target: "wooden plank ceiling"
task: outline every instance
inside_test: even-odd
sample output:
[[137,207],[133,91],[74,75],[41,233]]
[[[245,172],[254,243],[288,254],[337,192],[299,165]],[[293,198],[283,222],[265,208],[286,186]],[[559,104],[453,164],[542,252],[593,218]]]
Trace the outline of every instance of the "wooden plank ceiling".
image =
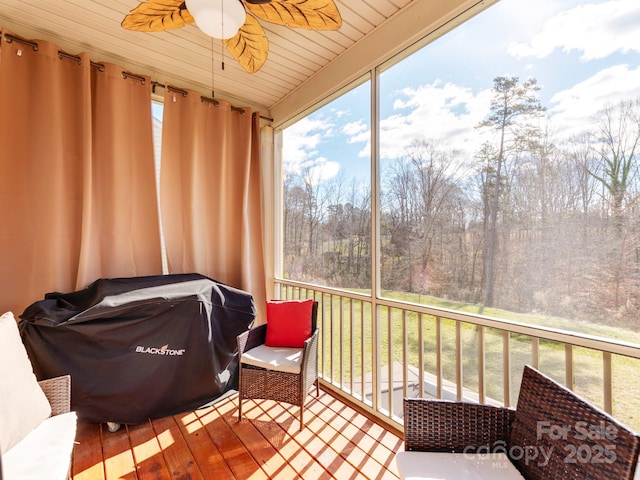
[[272,106],[362,39],[391,17],[407,7],[413,0],[335,0],[344,21],[340,31],[321,32],[280,26],[261,21],[270,43],[268,59],[260,71],[254,74],[246,73],[223,47],[220,40],[213,40],[193,25],[167,32],[145,33],[124,30],[120,24],[125,15],[138,5],[139,0],[1,0],[0,5],[0,26],[14,34],[28,39],[52,41],[68,54],[89,53],[93,62],[113,62],[133,73],[149,75],[152,80],[182,88],[190,88],[207,95],[214,91],[216,97],[225,98],[240,106],[245,105],[268,112]]

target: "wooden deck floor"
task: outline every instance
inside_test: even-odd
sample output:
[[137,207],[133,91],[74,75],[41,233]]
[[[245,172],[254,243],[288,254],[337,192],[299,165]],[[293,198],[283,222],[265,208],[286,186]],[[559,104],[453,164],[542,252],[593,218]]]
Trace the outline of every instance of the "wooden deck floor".
[[401,439],[323,390],[317,399],[313,392],[307,399],[305,414],[306,428],[300,432],[296,407],[271,401],[245,401],[243,410],[246,414],[242,422],[237,421],[237,394],[204,409],[155,420],[141,425],[126,426],[113,434],[104,425],[79,421],[76,447],[73,455],[72,472],[74,480],[151,479],[217,480],[238,479],[394,479],[398,478],[394,454],[404,447]]

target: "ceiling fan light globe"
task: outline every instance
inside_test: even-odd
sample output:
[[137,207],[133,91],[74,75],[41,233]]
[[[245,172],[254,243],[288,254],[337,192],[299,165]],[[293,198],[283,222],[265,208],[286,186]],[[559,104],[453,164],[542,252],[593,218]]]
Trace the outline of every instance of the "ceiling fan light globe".
[[238,0],[186,0],[186,7],[193,17],[198,28],[208,35],[214,38],[225,39],[234,37],[240,28],[244,25],[246,18],[246,13],[243,4]]

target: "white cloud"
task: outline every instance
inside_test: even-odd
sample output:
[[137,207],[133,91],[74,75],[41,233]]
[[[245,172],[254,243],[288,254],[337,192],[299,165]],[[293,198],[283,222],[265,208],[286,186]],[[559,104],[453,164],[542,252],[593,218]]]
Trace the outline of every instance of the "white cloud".
[[358,121],[345,124],[342,128],[343,133],[349,136],[356,136],[360,135],[369,131],[369,129],[362,119],[358,120]]
[[[413,89],[404,89],[394,103],[394,108],[398,113],[381,120],[381,158],[398,158],[403,155],[407,146],[415,139],[445,139],[450,148],[462,150],[466,158],[472,158],[491,133],[474,128],[488,115],[493,92],[490,87],[475,93],[467,88],[449,83],[442,85],[439,81]],[[615,105],[621,101],[640,97],[640,66],[632,69],[627,65],[617,65],[605,69],[566,90],[558,91],[550,100],[550,109],[546,112],[554,131],[563,137],[584,131],[591,125],[596,114],[607,105]]]
[[640,67],[631,70],[628,65],[617,65],[602,70],[569,89],[557,92],[550,100],[553,107],[549,109],[548,114],[556,132],[564,136],[581,132],[591,123],[594,116],[606,106],[616,105],[621,101],[640,97]]
[[508,53],[518,58],[529,57],[546,58],[557,48],[565,52],[577,51],[581,52],[581,59],[585,61],[604,58],[617,52],[640,51],[640,37],[637,33],[637,27],[640,22],[640,2],[636,0],[616,0],[603,3],[581,5],[572,9],[560,12],[545,22],[541,30],[528,43],[510,43]]
[[336,118],[340,118],[344,116],[348,116],[352,114],[351,113],[349,110],[333,110],[332,112],[335,116]]
[[490,89],[474,94],[471,89],[448,83],[442,85],[441,81],[415,88],[407,88],[400,91],[401,97],[394,102],[394,110],[412,109],[408,112],[400,112],[381,120],[380,149],[380,158],[399,158],[404,154],[407,147],[416,139],[429,141],[433,139],[444,139],[449,147],[470,152],[476,151],[482,141],[475,128],[484,118],[488,110],[492,94]]
[[[490,87],[475,94],[471,89],[450,83],[444,84],[438,80],[433,83],[412,88],[405,88],[395,93],[397,97],[393,104],[393,110],[397,112],[380,120],[380,159],[393,159],[402,157],[408,148],[415,140],[440,141],[442,148],[462,151],[467,159],[471,158],[487,138],[487,132],[478,131],[475,127],[484,119],[488,111],[493,92]],[[371,138],[369,128],[361,121],[345,125],[341,131],[349,136],[347,143],[362,143],[363,147],[358,154],[360,158],[369,158],[371,151]]]
[[308,180],[313,184],[318,184],[327,180],[329,180],[337,176],[341,167],[339,163],[334,161],[331,161],[325,158],[318,158],[313,167],[311,167],[307,174],[308,176]]
[[[438,81],[431,84],[401,90],[394,104],[395,113],[381,120],[380,153],[381,158],[393,159],[401,157],[414,139],[429,140],[435,139],[445,141],[448,148],[461,150],[465,158],[470,160],[492,133],[486,130],[479,130],[475,127],[483,121],[490,109],[490,104],[493,94],[492,87],[474,93],[471,89],[450,83],[444,84]],[[589,78],[553,95],[547,115],[555,132],[562,136],[567,136],[584,131],[593,121],[594,116],[607,105],[614,105],[623,100],[640,97],[640,67],[633,69],[626,65],[617,65],[602,70]],[[369,143],[362,152],[368,154]]]
[[317,183],[332,178],[337,175],[340,169],[339,163],[320,156],[319,147],[321,142],[334,134],[335,125],[331,122],[318,118],[305,117],[295,124],[284,130],[283,153],[284,169],[290,173],[307,175],[312,183]]

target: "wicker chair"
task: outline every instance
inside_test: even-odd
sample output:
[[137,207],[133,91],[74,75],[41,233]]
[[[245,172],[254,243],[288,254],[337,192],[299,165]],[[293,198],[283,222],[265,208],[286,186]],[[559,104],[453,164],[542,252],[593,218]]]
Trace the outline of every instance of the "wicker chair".
[[64,375],[57,377],[43,380],[38,382],[40,387],[45,394],[51,406],[52,411],[51,415],[53,416],[70,412],[71,410],[71,375]]
[[[71,375],[64,375],[39,381],[38,383],[48,400],[51,406],[51,417],[71,412]],[[67,473],[67,480],[71,480],[71,464]]]
[[[478,452],[504,452],[524,478],[537,480],[550,479],[590,479],[633,480],[640,452],[640,436],[604,412],[579,397],[570,390],[532,368],[525,367],[516,409],[458,402],[412,398],[404,398],[405,451],[420,451],[468,453]],[[520,455],[527,450],[553,452],[543,463]],[[428,472],[428,465],[423,471]]]
[[[71,412],[71,375],[64,375],[39,381],[38,383],[48,400],[51,406],[51,417]],[[71,480],[71,465],[67,474],[67,480]]]
[[318,303],[314,302],[312,307],[311,330],[311,335],[305,342],[298,355],[296,363],[299,367],[281,369],[277,362],[262,361],[259,367],[254,361],[250,364],[243,360],[243,356],[252,349],[265,344],[267,324],[262,324],[242,334],[237,337],[238,352],[240,359],[238,394],[239,398],[238,419],[242,421],[242,402],[246,399],[266,399],[289,403],[300,407],[299,419],[300,423],[300,429],[304,429],[304,418],[303,414],[305,400],[311,388],[315,384],[317,397],[319,393],[317,361],[318,338],[317,317]]

